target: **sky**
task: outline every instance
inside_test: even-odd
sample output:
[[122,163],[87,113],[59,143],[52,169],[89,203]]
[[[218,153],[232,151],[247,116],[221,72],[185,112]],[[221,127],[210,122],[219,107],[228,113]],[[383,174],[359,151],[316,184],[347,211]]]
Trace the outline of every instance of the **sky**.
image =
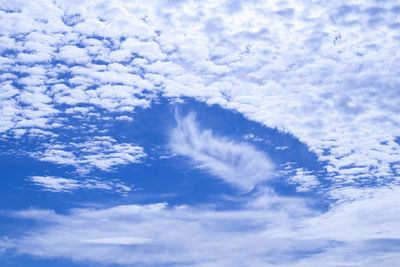
[[400,266],[400,8],[400,2],[392,0],[368,0],[326,1],[322,0],[270,1],[108,0],[40,0],[34,1],[0,0],[0,265],[12,267],[31,266],[111,267],[140,266],[202,267],[225,266]]

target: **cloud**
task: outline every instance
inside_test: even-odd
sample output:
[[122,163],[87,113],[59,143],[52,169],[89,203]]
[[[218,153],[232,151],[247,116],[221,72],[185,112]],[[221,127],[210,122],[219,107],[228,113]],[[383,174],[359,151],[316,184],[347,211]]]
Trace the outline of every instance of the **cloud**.
[[[349,183],[355,184],[377,178],[384,179],[395,176],[389,165],[400,161],[400,148],[394,141],[397,135],[398,116],[399,108],[397,87],[398,61],[395,56],[399,40],[395,25],[400,24],[396,3],[388,0],[378,5],[373,1],[360,2],[315,2],[301,1],[280,3],[260,1],[215,2],[209,1],[198,3],[189,1],[167,6],[160,2],[138,1],[134,3],[115,1],[105,4],[95,1],[80,1],[79,8],[72,2],[40,0],[23,6],[17,1],[6,4],[2,10],[0,53],[3,72],[15,74],[1,81],[5,94],[1,93],[0,130],[7,136],[22,138],[20,128],[53,129],[53,119],[64,111],[59,106],[82,104],[101,107],[111,113],[118,111],[131,112],[137,107],[149,107],[152,99],[160,95],[177,97],[188,96],[243,113],[248,118],[292,134],[308,145],[328,165],[329,179],[338,186]],[[369,170],[361,177],[345,173],[352,167],[364,167]],[[32,65],[41,71],[30,71]],[[61,126],[68,127],[68,121],[64,121]],[[253,17],[251,24],[246,20]]]
[[102,181],[95,179],[88,179],[82,180],[66,178],[57,177],[49,176],[32,176],[30,179],[35,185],[43,188],[43,190],[54,192],[71,192],[75,191],[79,189],[92,189],[112,191],[122,193],[126,193],[132,190],[132,188],[123,184],[124,183],[113,181]]
[[[291,215],[279,210],[258,209],[218,211],[184,205],[171,207],[164,203],[144,205],[123,205],[103,209],[95,208],[83,208],[71,210],[68,214],[63,215],[47,210],[30,210],[14,212],[9,215],[21,219],[34,219],[44,226],[36,229],[20,238],[11,239],[19,253],[34,255],[41,258],[64,257],[80,261],[88,261],[106,264],[123,264],[130,265],[134,264],[156,266],[170,264],[174,266],[212,263],[237,261],[240,266],[251,260],[267,263],[272,262],[285,255],[289,251],[296,251],[302,242],[301,250],[312,251],[327,243],[321,242],[286,240],[278,238],[269,238],[267,234],[262,233],[267,227],[284,226],[290,225],[295,218],[299,219],[309,213],[295,212]],[[271,197],[269,208],[279,203],[281,199]],[[305,206],[301,200],[293,200],[298,203],[292,207]],[[291,243],[290,249],[286,246]]]
[[280,173],[286,177],[287,177],[289,183],[297,185],[296,186],[296,191],[301,192],[305,192],[318,189],[321,189],[321,185],[319,181],[317,176],[317,172],[308,170],[304,168],[295,168],[293,163],[287,163],[282,165],[283,169],[278,172]]
[[[52,132],[55,118],[62,114],[64,105],[74,106],[79,103],[103,108],[108,112],[131,112],[137,107],[149,107],[153,99],[159,96],[174,97],[188,96],[243,113],[246,117],[268,126],[292,133],[328,164],[329,179],[338,186],[350,183],[357,184],[378,178],[387,182],[396,175],[389,166],[400,161],[400,148],[394,141],[398,134],[395,130],[400,122],[397,115],[399,111],[397,84],[398,68],[397,50],[399,37],[395,26],[399,24],[397,3],[388,0],[378,6],[374,1],[358,2],[327,2],[290,1],[283,3],[256,1],[219,2],[207,1],[200,3],[188,1],[174,5],[144,1],[114,1],[106,4],[95,1],[80,1],[78,9],[75,2],[41,0],[22,5],[19,1],[5,4],[2,8],[0,54],[2,72],[14,74],[1,77],[0,131],[6,136],[22,138],[21,131],[27,128],[47,129]],[[347,170],[362,167],[370,170],[359,175],[348,175]],[[68,120],[57,126],[68,127]]]
[[121,236],[119,237],[111,237],[103,238],[87,239],[82,241],[88,243],[92,244],[113,245],[139,245],[151,243],[149,239],[137,237]]
[[186,117],[176,116],[177,126],[171,131],[169,144],[172,151],[177,154],[185,156],[190,158],[196,167],[201,168],[218,177],[224,181],[240,188],[247,190],[251,190],[258,183],[271,179],[274,175],[274,165],[270,159],[262,152],[258,151],[256,148],[249,144],[241,142],[236,142],[227,138],[217,136],[210,130],[201,130],[195,118],[194,113],[190,113]]
[[[263,232],[252,235],[219,234],[210,230],[208,222],[196,217],[195,223],[180,216],[177,208],[163,208],[156,212],[165,221],[147,220],[146,230],[159,228],[159,237],[171,232],[181,255],[170,254],[171,242],[166,240],[159,256],[151,254],[149,261],[160,261],[163,255],[172,255],[171,262],[184,255],[191,265],[196,258],[199,266],[265,265],[267,255],[283,258],[297,256],[292,247],[324,251],[294,264],[309,265],[333,265],[398,265],[398,256],[383,248],[397,248],[398,231],[393,226],[397,221],[398,165],[400,161],[400,146],[396,140],[400,123],[399,70],[399,7],[396,1],[349,1],[289,1],[284,2],[266,1],[169,1],[165,2],[141,1],[14,1],[0,3],[0,82],[0,137],[17,140],[27,137],[56,137],[56,130],[72,128],[72,122],[64,114],[73,116],[91,114],[90,109],[102,109],[104,116],[96,115],[101,119],[134,117],[133,111],[139,107],[147,108],[158,97],[190,97],[242,113],[249,119],[292,134],[307,145],[326,166],[330,197],[337,200],[328,213],[307,222],[299,220],[284,229],[271,227],[266,240]],[[120,239],[123,234],[88,218],[72,211],[69,216],[60,217],[59,228],[42,228],[46,240],[37,233],[19,242],[20,251],[47,257],[61,255],[77,259],[89,259],[110,262],[111,251],[123,256],[121,262],[133,263],[135,259],[118,246],[136,246],[135,240],[158,240],[150,233],[141,237],[142,228],[131,234],[125,243]],[[252,169],[248,166],[253,158],[239,157],[238,151],[246,151],[256,159],[267,157],[247,144],[235,142],[201,129],[190,118],[183,118],[175,133],[187,139],[174,140],[180,153],[192,159],[194,165],[203,168],[227,182],[247,190],[266,178],[257,159]],[[107,171],[118,165],[138,162],[145,154],[139,147],[114,140],[98,140],[68,143],[56,142],[52,138],[40,140],[46,149],[30,154],[37,159],[76,167],[81,172],[96,169]],[[106,248],[86,242],[85,248],[76,243],[80,236],[78,227],[71,229],[67,219],[75,219],[96,225],[94,233],[85,224],[86,239],[114,245]],[[298,169],[292,180],[302,189],[313,189],[317,182],[308,170]],[[218,212],[205,213],[200,209],[193,209],[194,214],[220,216]],[[222,222],[233,229],[238,221],[230,218]],[[323,239],[322,243],[310,241],[310,236]],[[74,182],[65,182],[55,186],[74,186]],[[87,111],[74,109],[77,104],[87,107]],[[135,206],[131,209],[148,210],[149,206]],[[288,240],[305,232],[304,239]],[[355,233],[361,233],[356,241],[348,239]],[[93,216],[98,213],[88,209],[81,211]],[[0,247],[16,244],[2,240]],[[125,225],[131,226],[135,219],[133,215]],[[177,232],[176,224],[189,231]],[[269,258],[274,266],[280,260]],[[219,236],[224,243],[213,242]],[[242,219],[250,214],[239,212]],[[274,217],[267,217],[264,221],[273,221]],[[143,245],[156,246],[152,241]],[[65,249],[63,244],[74,244]],[[354,186],[367,186],[362,190]],[[252,174],[243,180],[245,174]]]
[[131,163],[139,163],[146,155],[142,147],[133,145],[128,143],[117,143],[116,140],[108,136],[95,136],[91,140],[80,143],[71,142],[67,145],[59,144],[47,144],[45,151],[34,152],[30,153],[31,156],[41,161],[45,161],[63,165],[71,165],[77,168],[78,171],[85,173],[90,171],[95,168],[105,171],[111,171],[114,166],[121,165],[125,165]]
[[25,232],[22,236],[13,237],[11,232],[0,244],[4,247],[17,249],[18,253],[28,254],[43,258],[62,257],[79,261],[88,261],[106,264],[143,265],[157,266],[169,264],[175,266],[309,266],[317,265],[332,266],[346,265],[359,266],[399,265],[400,261],[398,254],[400,246],[400,233],[397,223],[399,219],[400,209],[398,198],[400,189],[396,187],[376,190],[368,197],[351,201],[345,201],[323,213],[316,211],[307,204],[311,200],[279,197],[267,191],[260,191],[240,201],[238,208],[228,210],[219,208],[199,207],[186,205],[170,206],[165,203],[159,203],[143,205],[122,205],[109,208],[84,208],[74,209],[65,214],[58,214],[52,211],[34,209],[10,212],[6,215],[23,220],[27,219],[39,222],[38,226]]
[[132,121],[133,119],[131,117],[127,116],[119,116],[115,118],[116,120],[123,121]]

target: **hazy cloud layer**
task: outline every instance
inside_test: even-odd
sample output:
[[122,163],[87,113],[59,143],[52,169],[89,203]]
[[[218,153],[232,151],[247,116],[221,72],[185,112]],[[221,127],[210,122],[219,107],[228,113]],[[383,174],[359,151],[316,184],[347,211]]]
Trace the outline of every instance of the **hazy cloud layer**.
[[348,265],[353,266],[392,266],[400,263],[398,252],[400,244],[400,233],[397,223],[399,219],[400,209],[398,198],[399,188],[386,188],[372,193],[369,197],[352,201],[346,201],[324,213],[315,212],[303,199],[277,197],[272,193],[259,192],[242,201],[241,208],[233,210],[210,209],[184,205],[171,207],[164,203],[145,205],[128,205],[102,209],[96,208],[83,208],[71,210],[68,214],[62,215],[49,210],[32,209],[7,214],[22,219],[33,219],[43,224],[19,239],[3,239],[0,245],[5,248],[15,248],[21,253],[26,253],[45,258],[54,257],[65,257],[76,260],[106,263],[163,265],[184,266],[311,266],[319,265],[328,266]]

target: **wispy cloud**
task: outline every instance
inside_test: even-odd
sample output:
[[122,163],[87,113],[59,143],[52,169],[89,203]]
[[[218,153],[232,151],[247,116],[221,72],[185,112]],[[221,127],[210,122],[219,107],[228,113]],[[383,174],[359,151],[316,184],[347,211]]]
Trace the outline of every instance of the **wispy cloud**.
[[82,180],[65,178],[60,177],[46,176],[33,176],[29,179],[36,185],[48,191],[55,192],[70,192],[74,191],[78,189],[95,189],[102,190],[113,191],[121,193],[126,193],[132,190],[132,188],[120,182],[112,181],[102,181],[95,179],[86,179]]
[[[215,264],[227,262],[221,266],[233,265],[240,266],[250,261],[269,263],[275,261],[283,255],[289,256],[290,252],[299,250],[312,251],[328,244],[324,241],[311,242],[302,240],[285,240],[279,237],[270,238],[268,233],[262,233],[270,227],[276,230],[282,228],[288,228],[301,218],[309,214],[309,210],[303,210],[304,204],[302,200],[293,199],[289,209],[284,211],[276,209],[267,209],[263,207],[238,210],[220,211],[184,205],[171,207],[164,203],[160,203],[145,205],[122,205],[104,209],[94,208],[86,208],[74,209],[63,215],[47,210],[38,210],[34,209],[10,213],[11,216],[23,219],[32,219],[42,223],[43,227],[36,229],[20,238],[13,239],[9,246],[15,248],[20,252],[46,258],[51,257],[65,257],[83,261],[99,262],[105,264],[114,264],[162,266],[169,264],[173,266],[214,263]],[[282,202],[280,198],[271,198],[268,207],[274,206]]]
[[177,126],[170,132],[170,146],[173,152],[190,158],[196,167],[202,168],[226,182],[246,190],[250,190],[258,183],[272,178],[274,174],[274,165],[270,159],[262,152],[258,151],[255,147],[249,144],[228,139],[229,138],[217,136],[209,129],[204,130],[199,127],[194,113],[191,113],[184,117],[176,115]]
[[107,264],[145,265],[154,266],[166,265],[179,266],[362,266],[397,266],[400,262],[398,255],[400,244],[400,233],[398,225],[400,211],[399,200],[399,187],[376,190],[367,198],[344,202],[325,213],[317,212],[306,204],[306,199],[276,197],[268,192],[258,192],[245,201],[241,207],[232,210],[216,209],[184,205],[178,206],[169,206],[164,203],[141,205],[122,205],[109,208],[85,208],[73,209],[62,215],[53,211],[33,209],[8,213],[8,215],[22,219],[32,219],[39,222],[38,227],[31,229],[19,238],[10,236],[0,241],[0,247],[17,249],[18,252],[45,258],[64,257],[81,261],[91,261]]

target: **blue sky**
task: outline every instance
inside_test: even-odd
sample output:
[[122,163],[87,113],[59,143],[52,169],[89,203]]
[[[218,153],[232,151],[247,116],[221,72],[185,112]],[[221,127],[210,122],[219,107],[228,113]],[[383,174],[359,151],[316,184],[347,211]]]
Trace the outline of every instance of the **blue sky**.
[[400,264],[399,199],[400,150],[399,83],[399,5],[394,1],[150,1],[0,1],[0,166],[1,170],[0,203],[0,266],[350,266],[394,266]]

